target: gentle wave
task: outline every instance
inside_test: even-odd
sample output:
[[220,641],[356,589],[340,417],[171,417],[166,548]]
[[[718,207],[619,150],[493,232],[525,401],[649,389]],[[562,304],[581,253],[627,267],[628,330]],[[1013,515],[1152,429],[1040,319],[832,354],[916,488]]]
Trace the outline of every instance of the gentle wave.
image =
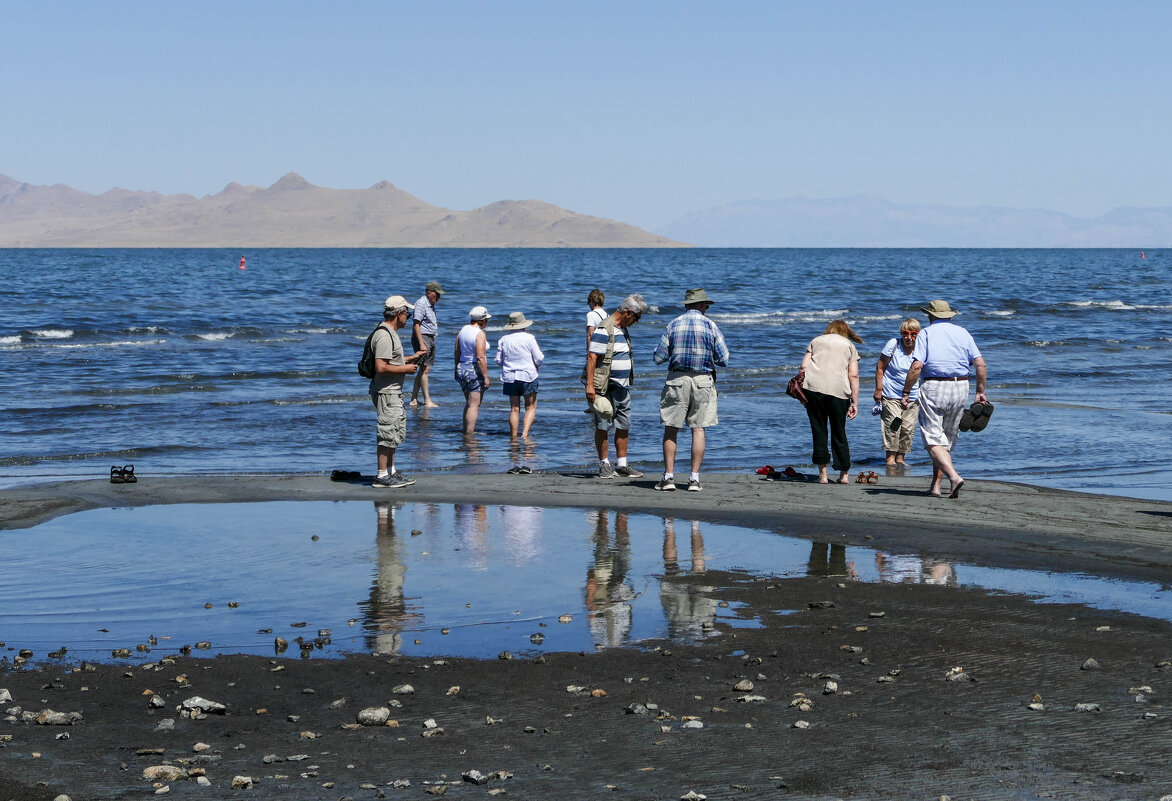
[[1119,300],[1114,300],[1110,301],[1071,301],[1066,303],[1066,305],[1078,308],[1099,308],[1118,311],[1143,310],[1167,310],[1172,309],[1172,305],[1134,304],[1129,304]]
[[123,329],[122,333],[135,334],[141,334],[143,333],[150,334],[171,333],[171,331],[163,326],[151,325],[153,326],[131,326]]
[[1017,313],[1013,310],[989,310],[981,313],[986,316],[997,317],[1011,317]]
[[792,322],[809,322],[834,319],[845,316],[849,313],[849,309],[830,310],[782,311],[752,313],[720,313],[708,315],[719,323],[740,324],[749,324],[760,323],[781,325]]
[[67,339],[73,337],[75,332],[69,329],[35,329],[29,331],[30,335],[40,338],[49,339]]
[[14,336],[8,336],[0,337],[0,345],[5,345],[18,344],[23,341],[21,336],[18,335]]
[[207,341],[222,341],[235,336],[235,332],[213,332],[209,333],[196,334],[195,338]]

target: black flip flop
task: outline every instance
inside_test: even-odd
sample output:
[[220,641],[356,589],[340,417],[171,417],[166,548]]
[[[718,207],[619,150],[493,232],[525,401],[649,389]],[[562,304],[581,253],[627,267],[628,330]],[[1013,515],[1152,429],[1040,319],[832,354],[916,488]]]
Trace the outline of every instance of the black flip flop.
[[531,468],[527,465],[523,465],[519,469],[517,473],[527,475],[533,472]]
[[133,465],[125,465],[122,469],[122,475],[123,483],[137,483],[138,479],[135,475]]
[[987,421],[979,428],[975,427],[981,419],[991,413],[992,406],[988,405],[990,410],[986,415],[985,408],[987,405],[978,401],[973,403],[963,414],[959,424],[959,430],[963,432],[982,430]]
[[994,410],[994,406],[989,403],[978,403],[973,405],[981,407],[978,411],[974,413],[974,418],[969,429],[973,432],[979,432],[985,429],[989,423],[992,414]]
[[516,465],[512,467],[506,472],[509,474],[519,474],[522,470],[521,466]]
[[111,466],[109,482],[113,484],[127,483],[123,472],[123,468],[119,466]]

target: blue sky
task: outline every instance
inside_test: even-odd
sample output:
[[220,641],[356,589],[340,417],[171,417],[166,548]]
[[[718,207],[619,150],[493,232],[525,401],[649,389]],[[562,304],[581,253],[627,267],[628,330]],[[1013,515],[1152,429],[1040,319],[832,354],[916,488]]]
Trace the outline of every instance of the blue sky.
[[19,2],[0,0],[0,173],[36,184],[63,183],[95,193],[115,187],[212,194],[231,181],[268,185],[290,170],[321,186],[358,189],[385,179],[436,205],[465,209],[502,199],[538,198],[578,211],[654,227],[696,210],[744,199],[875,194],[897,202],[1044,208],[1093,216],[1117,206],[1172,206],[1171,2],[949,2],[508,2]]

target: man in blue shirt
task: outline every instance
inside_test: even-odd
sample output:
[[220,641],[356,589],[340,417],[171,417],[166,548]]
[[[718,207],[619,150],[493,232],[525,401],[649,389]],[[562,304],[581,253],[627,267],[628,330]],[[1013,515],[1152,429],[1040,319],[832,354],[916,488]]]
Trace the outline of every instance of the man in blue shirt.
[[685,294],[684,305],[687,311],[670,322],[652,356],[657,364],[667,363],[669,372],[660,400],[660,416],[663,426],[664,477],[653,488],[662,491],[675,491],[674,468],[678,430],[686,424],[692,430],[691,469],[687,490],[701,492],[699,473],[705,451],[705,428],[718,424],[715,367],[727,365],[729,352],[719,327],[705,315],[712,304],[704,289],[689,289]]
[[942,477],[947,476],[951,486],[949,498],[956,499],[965,481],[954,468],[951,453],[955,446],[961,418],[968,401],[968,382],[970,365],[976,369],[976,400],[986,404],[986,364],[969,331],[949,321],[959,313],[943,300],[935,300],[921,309],[929,316],[929,326],[920,332],[912,354],[913,361],[906,378],[901,400],[904,409],[910,405],[910,394],[917,380],[921,379],[918,420],[923,441],[933,464],[933,477],[927,494],[940,497]]
[[424,407],[435,409],[438,405],[432,402],[429,391],[429,373],[435,357],[435,339],[438,333],[438,326],[435,308],[444,292],[439,281],[429,281],[425,288],[425,293],[414,305],[414,321],[412,333],[412,342],[414,350],[421,355],[418,362],[419,370],[415,375],[410,406],[417,406],[419,393],[422,388]]

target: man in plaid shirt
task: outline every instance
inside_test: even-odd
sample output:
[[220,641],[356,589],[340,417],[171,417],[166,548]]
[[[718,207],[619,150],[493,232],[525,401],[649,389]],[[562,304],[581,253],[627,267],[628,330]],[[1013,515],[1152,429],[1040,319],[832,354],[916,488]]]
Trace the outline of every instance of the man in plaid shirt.
[[683,302],[687,311],[669,323],[653,354],[656,364],[668,363],[669,373],[660,399],[660,416],[663,428],[664,477],[653,487],[660,491],[675,491],[674,467],[679,429],[686,425],[692,430],[691,469],[687,490],[697,492],[701,491],[699,472],[705,451],[705,428],[717,424],[717,395],[715,385],[715,367],[727,365],[729,352],[719,327],[705,315],[712,303],[704,289],[688,289]]

